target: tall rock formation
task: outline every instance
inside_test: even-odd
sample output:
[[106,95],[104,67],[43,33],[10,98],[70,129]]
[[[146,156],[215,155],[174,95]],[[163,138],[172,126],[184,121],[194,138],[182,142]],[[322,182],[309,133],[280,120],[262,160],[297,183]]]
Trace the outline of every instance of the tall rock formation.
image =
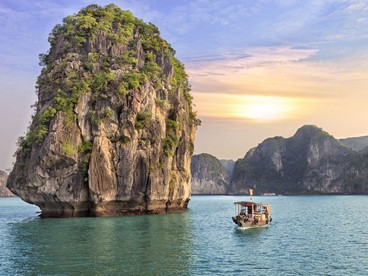
[[209,154],[203,153],[204,154],[195,155],[193,156],[191,165],[192,179],[192,194],[224,194],[229,184],[230,179],[226,170],[226,169],[219,160],[215,157]]
[[307,125],[299,129],[293,137],[287,139],[280,137],[271,138],[267,139],[246,154],[244,158],[237,161],[234,168],[233,175],[227,193],[233,194],[241,193],[245,193],[249,187],[256,187],[256,191],[260,193],[265,192],[285,193],[289,194],[302,193],[368,193],[368,150],[357,151],[343,145],[333,137],[316,126],[311,126]]
[[96,5],[89,6],[72,16],[64,18],[63,23],[55,27],[49,37],[51,47],[48,53],[40,56],[43,68],[37,82],[38,100],[34,117],[26,136],[19,139],[16,163],[6,185],[24,200],[39,206],[44,217],[94,216],[157,213],[186,208],[190,197],[190,165],[196,126],[200,123],[192,109],[192,98],[188,81],[183,65],[174,57],[175,52],[167,42],[161,38],[158,28],[151,23],[147,24],[130,13],[111,4],[103,8]]
[[6,184],[8,176],[6,173],[0,170],[0,197],[12,197],[16,196],[6,187]]

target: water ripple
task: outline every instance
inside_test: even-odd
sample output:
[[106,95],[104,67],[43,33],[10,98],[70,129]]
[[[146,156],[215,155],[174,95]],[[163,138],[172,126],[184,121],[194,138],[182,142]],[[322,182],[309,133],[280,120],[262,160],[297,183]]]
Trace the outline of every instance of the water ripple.
[[237,229],[231,220],[234,210],[233,202],[241,199],[240,197],[220,196],[194,196],[190,204],[190,209],[186,212],[176,214],[130,217],[80,218],[68,219],[39,219],[36,212],[37,208],[23,203],[18,199],[0,199],[0,275],[368,275],[368,242],[367,215],[357,212],[368,204],[368,196],[314,196],[253,198],[272,204],[273,222],[268,227],[243,230]]

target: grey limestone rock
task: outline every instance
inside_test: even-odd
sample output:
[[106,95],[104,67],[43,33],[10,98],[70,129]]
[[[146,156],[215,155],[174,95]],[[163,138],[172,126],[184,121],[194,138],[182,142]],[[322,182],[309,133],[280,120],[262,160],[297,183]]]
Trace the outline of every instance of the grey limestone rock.
[[224,194],[226,190],[230,180],[229,176],[226,169],[219,160],[215,157],[209,154],[203,153],[204,154],[195,155],[193,156],[191,165],[192,179],[192,194]]
[[6,184],[8,176],[5,172],[1,171],[0,172],[0,197],[12,197],[16,196],[6,187]]
[[318,127],[310,125],[302,126],[291,138],[276,137],[267,139],[246,154],[244,158],[237,161],[234,168],[232,178],[227,193],[232,194],[238,194],[247,193],[248,188],[255,187],[256,193],[264,193],[269,192],[285,194],[302,194],[307,193],[330,194],[368,194],[368,151],[365,149],[358,151],[348,147]]
[[38,81],[38,100],[34,117],[27,134],[20,139],[16,162],[6,185],[24,200],[40,207],[43,217],[95,216],[160,213],[185,209],[190,199],[191,177],[190,167],[196,128],[199,122],[192,110],[192,98],[189,93],[190,89],[183,65],[174,57],[174,52],[168,43],[160,37],[157,27],[136,18],[128,11],[123,11],[114,5],[109,5],[103,8],[92,4],[73,16],[65,18],[63,24],[56,26],[49,38],[51,46],[50,52],[43,56],[44,67]]

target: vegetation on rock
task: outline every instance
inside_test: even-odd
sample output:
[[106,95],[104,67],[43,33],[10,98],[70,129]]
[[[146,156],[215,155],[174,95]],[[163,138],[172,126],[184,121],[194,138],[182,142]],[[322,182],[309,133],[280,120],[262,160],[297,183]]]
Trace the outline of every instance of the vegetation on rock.
[[[37,203],[46,215],[65,216],[89,213],[97,215],[117,208],[112,202],[121,204],[119,212],[150,212],[155,209],[184,208],[189,201],[190,159],[193,149],[195,128],[200,124],[193,109],[189,82],[182,63],[175,58],[175,52],[167,41],[161,38],[158,28],[152,23],[146,23],[111,3],[104,7],[90,5],[74,15],[64,18],[63,23],[56,25],[49,36],[50,52],[40,55],[40,63],[43,68],[37,82],[38,101],[35,105],[35,114],[26,135],[19,139],[16,164],[9,178],[9,187],[27,201]],[[61,209],[54,214],[50,206],[56,206]],[[36,190],[32,187],[43,187]]]
[[256,186],[257,193],[272,192],[284,194],[325,193],[355,193],[364,194],[368,193],[368,183],[367,179],[368,175],[367,150],[356,151],[343,145],[331,135],[316,126],[311,126],[307,125],[299,129],[294,136],[287,139],[280,137],[271,138],[267,139],[255,148],[249,151],[244,158],[237,161],[234,168],[230,186],[227,193],[245,193],[249,187]]

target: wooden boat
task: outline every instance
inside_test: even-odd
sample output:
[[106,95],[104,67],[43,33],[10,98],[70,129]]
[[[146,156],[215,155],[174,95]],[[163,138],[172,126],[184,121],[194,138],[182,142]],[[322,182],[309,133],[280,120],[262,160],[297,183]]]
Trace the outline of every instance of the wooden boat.
[[271,214],[271,206],[267,204],[260,203],[256,203],[251,201],[241,201],[233,203],[236,205],[237,215],[232,218],[233,222],[242,228],[247,228],[260,227],[268,225],[272,221]]

